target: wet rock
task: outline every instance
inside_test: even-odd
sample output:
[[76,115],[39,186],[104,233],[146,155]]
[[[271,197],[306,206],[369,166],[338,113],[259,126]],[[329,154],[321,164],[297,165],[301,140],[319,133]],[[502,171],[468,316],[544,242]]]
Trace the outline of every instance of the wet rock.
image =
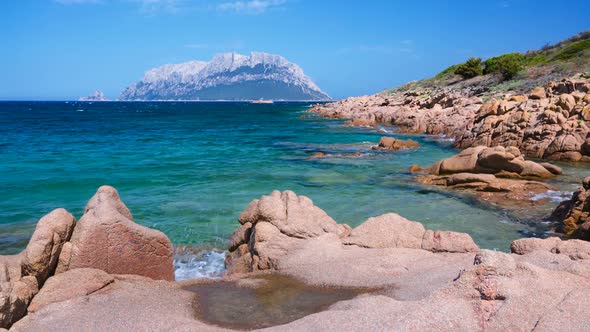
[[585,178],[583,182],[583,187],[577,189],[573,194],[571,199],[561,202],[551,215],[551,219],[560,222],[559,230],[567,235],[586,240],[590,240],[590,190],[585,188],[590,187],[589,183],[590,179]]
[[72,235],[70,242],[66,244],[60,256],[57,271],[62,272],[78,268],[92,268],[99,269],[111,274],[132,274],[149,277],[155,279],[174,280],[172,244],[164,233],[134,223],[130,212],[120,199],[117,191],[111,186],[101,186],[85,207],[84,214],[78,222]]
[[315,153],[308,158],[313,159],[325,158],[327,155],[325,153],[321,152],[317,152]]
[[[438,167],[433,166],[430,168],[434,174],[440,175],[462,173],[478,173],[489,174],[514,173],[522,177],[531,178],[550,178],[555,175],[545,167],[537,163],[526,160],[520,155],[520,151],[512,146],[508,149],[501,146],[492,147],[478,146],[463,150],[458,154],[454,156],[443,160],[438,163]],[[557,172],[557,169],[545,164],[550,168]]]
[[558,166],[546,162],[539,163],[539,165],[540,165],[550,172],[555,175],[560,175],[563,173],[562,169]]
[[419,143],[415,141],[411,140],[402,140],[391,137],[381,137],[377,147],[372,148],[377,149],[397,151],[402,150],[418,148],[419,147]]

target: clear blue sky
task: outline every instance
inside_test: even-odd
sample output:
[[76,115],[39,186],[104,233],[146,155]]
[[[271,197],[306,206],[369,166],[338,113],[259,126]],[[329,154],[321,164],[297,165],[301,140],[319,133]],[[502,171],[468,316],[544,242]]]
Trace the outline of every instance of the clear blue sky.
[[100,89],[109,97],[115,98],[123,88],[141,78],[146,69],[168,63],[176,63],[195,59],[208,60],[216,53],[232,51],[243,53],[258,51],[279,54],[296,63],[325,91],[335,98],[372,93],[413,80],[432,76],[449,65],[463,61],[470,56],[488,57],[512,51],[525,51],[558,41],[590,27],[590,1],[549,1],[515,0],[480,1],[411,1],[251,0],[2,0],[0,4],[0,99],[74,99]]

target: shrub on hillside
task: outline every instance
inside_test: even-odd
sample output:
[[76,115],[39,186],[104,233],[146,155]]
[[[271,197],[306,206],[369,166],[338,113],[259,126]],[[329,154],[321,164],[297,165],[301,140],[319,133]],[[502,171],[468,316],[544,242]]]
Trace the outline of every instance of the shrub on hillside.
[[585,40],[581,40],[573,43],[567,46],[560,50],[554,55],[553,55],[552,59],[557,60],[565,61],[571,59],[575,57],[584,55],[584,51],[590,49],[590,38]]
[[519,53],[510,53],[495,57],[485,60],[485,66],[484,73],[486,74],[499,73],[504,80],[509,80],[513,78],[521,69],[522,71],[525,61],[525,56]]
[[435,77],[435,79],[442,79],[447,77],[455,73],[456,69],[459,66],[457,65],[453,65],[438,73]]
[[481,58],[475,58],[473,57],[468,59],[465,63],[458,65],[455,69],[454,73],[461,76],[466,79],[478,76],[483,74],[483,70],[481,62]]

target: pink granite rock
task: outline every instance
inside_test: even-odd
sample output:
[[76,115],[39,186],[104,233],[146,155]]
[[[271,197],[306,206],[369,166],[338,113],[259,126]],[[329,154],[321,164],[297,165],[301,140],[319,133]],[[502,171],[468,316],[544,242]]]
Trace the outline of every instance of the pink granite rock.
[[99,269],[111,274],[132,274],[144,276],[155,279],[174,280],[173,263],[173,249],[170,240],[162,232],[139,225],[134,222],[129,211],[120,199],[117,191],[111,186],[102,186],[87,204],[82,217],[77,224],[70,241],[64,248],[59,259],[58,272],[64,272],[71,269],[82,268],[92,268]]

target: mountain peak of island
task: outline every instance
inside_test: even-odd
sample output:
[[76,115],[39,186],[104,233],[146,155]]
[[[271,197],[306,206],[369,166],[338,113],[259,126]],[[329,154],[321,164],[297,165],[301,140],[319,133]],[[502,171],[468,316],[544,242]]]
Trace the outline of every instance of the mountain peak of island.
[[135,83],[124,90],[119,99],[124,100],[257,100],[261,99],[276,100],[330,100],[329,96],[318,87],[303,71],[298,65],[287,61],[283,56],[259,52],[253,52],[248,55],[232,52],[215,55],[210,61],[193,61],[177,64],[168,64],[148,70],[140,81]]

